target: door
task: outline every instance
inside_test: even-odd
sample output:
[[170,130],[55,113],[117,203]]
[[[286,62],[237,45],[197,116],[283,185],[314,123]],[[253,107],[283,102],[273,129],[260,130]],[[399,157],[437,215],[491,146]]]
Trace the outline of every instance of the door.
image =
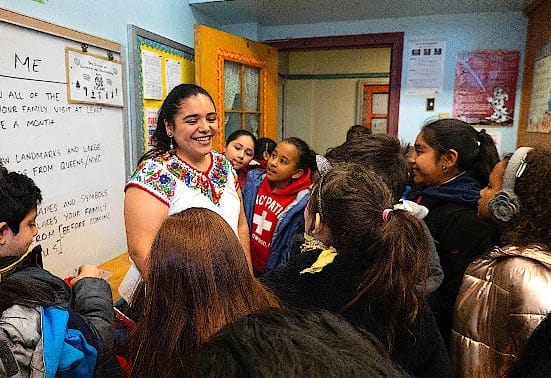
[[389,94],[389,89],[388,85],[364,85],[365,113],[365,127],[372,130],[373,134],[386,134],[388,131],[388,116]]
[[207,90],[214,99],[219,117],[219,133],[214,145],[215,149],[222,151],[224,141],[229,134],[237,129],[246,129],[259,136],[269,137],[274,140],[278,140],[277,123],[278,107],[277,103],[278,85],[277,71],[278,67],[278,49],[273,47],[201,25],[195,25],[195,82]]

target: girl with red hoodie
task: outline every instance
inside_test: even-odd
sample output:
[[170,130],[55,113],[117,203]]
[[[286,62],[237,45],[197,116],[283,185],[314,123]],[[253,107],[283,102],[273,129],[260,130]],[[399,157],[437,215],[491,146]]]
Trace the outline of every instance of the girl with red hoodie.
[[249,172],[246,186],[243,192],[243,201],[250,234],[251,256],[255,273],[260,274],[287,262],[290,253],[294,235],[304,229],[303,211],[310,195],[311,177],[312,170],[315,169],[315,154],[304,141],[298,138],[291,137],[283,140],[277,145],[268,160],[266,170],[262,171],[256,170]]

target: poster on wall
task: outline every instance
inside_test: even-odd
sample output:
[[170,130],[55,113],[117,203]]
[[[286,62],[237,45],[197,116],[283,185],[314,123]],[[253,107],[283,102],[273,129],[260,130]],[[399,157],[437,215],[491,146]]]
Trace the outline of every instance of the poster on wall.
[[65,57],[68,81],[67,85],[68,103],[75,103],[95,104],[119,107],[123,107],[122,68],[122,64],[118,61],[90,54],[71,48],[65,48]]
[[442,93],[443,87],[443,73],[446,45],[446,41],[436,40],[429,40],[425,41],[409,41],[408,47],[406,89],[405,95],[437,95]]
[[514,112],[520,54],[519,51],[498,51],[481,51],[461,52],[457,54],[456,61],[453,112],[453,116],[468,123],[485,125],[506,126],[513,126]]
[[548,44],[538,52],[535,58],[535,65],[533,75],[532,93],[531,94],[527,132],[532,132],[551,133],[551,44]]
[[151,107],[145,107],[144,110],[147,138],[147,143],[146,150],[154,148],[155,144],[153,138],[153,136],[157,126],[159,108]]
[[151,99],[160,100],[163,98],[163,94],[161,66],[161,56],[153,52],[147,51],[141,51],[142,59],[142,66],[143,92],[143,97],[146,99]]

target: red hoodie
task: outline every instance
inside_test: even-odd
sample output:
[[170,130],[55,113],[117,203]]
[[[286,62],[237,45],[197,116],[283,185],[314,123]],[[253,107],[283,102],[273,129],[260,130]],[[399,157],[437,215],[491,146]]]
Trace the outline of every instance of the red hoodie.
[[311,174],[309,169],[304,175],[284,188],[274,193],[271,188],[269,180],[265,177],[258,191],[255,202],[250,241],[252,262],[255,269],[260,272],[263,272],[271,249],[271,241],[278,222],[283,212],[296,198],[299,192],[310,187],[311,183]]

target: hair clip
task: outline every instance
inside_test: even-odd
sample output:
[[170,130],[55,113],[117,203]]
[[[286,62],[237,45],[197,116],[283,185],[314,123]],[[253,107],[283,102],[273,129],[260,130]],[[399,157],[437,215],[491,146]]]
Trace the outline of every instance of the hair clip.
[[327,174],[332,168],[331,164],[325,156],[321,155],[316,155],[315,160],[316,158],[316,162],[317,168],[321,176],[323,176]]
[[526,159],[526,154],[522,159],[520,164],[517,170],[515,175],[517,179],[518,178],[521,177],[525,170],[527,164]]

